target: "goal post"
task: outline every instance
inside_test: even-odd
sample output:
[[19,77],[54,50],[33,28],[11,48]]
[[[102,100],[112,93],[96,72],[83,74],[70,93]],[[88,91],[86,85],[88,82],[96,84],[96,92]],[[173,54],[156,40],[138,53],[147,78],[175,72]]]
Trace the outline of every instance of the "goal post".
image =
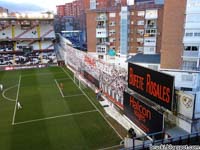
[[73,80],[76,85],[81,89],[83,89],[87,88],[87,83],[84,82],[86,81],[83,81],[80,75],[81,74],[75,73],[74,74]]

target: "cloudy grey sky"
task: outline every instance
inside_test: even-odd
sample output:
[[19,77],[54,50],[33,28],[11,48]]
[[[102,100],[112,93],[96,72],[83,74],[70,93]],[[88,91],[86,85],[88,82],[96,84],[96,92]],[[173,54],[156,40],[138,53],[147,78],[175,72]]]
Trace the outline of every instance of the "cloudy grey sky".
[[0,0],[0,6],[8,8],[11,11],[26,11],[24,12],[33,11],[54,11],[55,13],[56,9],[56,5],[60,5],[64,4],[68,2],[72,2],[74,0]]

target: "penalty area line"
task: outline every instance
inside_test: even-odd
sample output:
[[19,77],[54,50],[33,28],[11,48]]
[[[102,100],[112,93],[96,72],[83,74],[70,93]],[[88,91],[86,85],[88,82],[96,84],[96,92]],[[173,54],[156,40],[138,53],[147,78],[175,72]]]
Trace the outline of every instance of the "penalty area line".
[[47,120],[51,120],[52,119],[65,117],[78,115],[90,113],[98,111],[96,110],[89,110],[91,111],[86,111],[74,113],[61,115],[50,117],[43,118],[39,119],[30,120],[21,122],[14,123],[14,125],[24,124],[36,122]]
[[[74,84],[78,87],[88,100],[94,107],[99,113],[107,123],[115,132],[120,138],[120,139],[124,139],[123,138],[119,133],[114,127],[103,114],[93,102],[89,96],[79,87],[78,86],[79,85]],[[63,68],[62,67],[63,72],[64,72],[69,76],[67,77],[71,78],[72,82],[73,80],[73,79],[67,71]]]
[[64,95],[56,79],[54,80],[60,92],[62,97],[64,98]]

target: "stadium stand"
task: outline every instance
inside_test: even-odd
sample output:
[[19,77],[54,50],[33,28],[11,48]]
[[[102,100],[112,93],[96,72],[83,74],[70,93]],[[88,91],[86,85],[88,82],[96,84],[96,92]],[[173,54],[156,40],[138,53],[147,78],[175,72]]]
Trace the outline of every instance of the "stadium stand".
[[53,15],[49,14],[42,14],[35,16],[30,17],[30,14],[17,14],[11,16],[7,15],[9,16],[0,18],[0,51],[0,66],[13,65],[25,65],[48,64],[56,64],[57,62],[56,55],[54,51],[54,44],[55,34],[53,28]]
[[64,56],[62,59],[66,61],[64,62],[76,71],[83,75],[85,71],[86,72],[92,76],[98,83],[99,87],[96,87],[102,89],[104,93],[114,101],[116,105],[120,107],[123,102],[123,92],[125,88],[127,77],[127,72],[124,68],[120,68],[113,65],[105,62],[101,60],[97,59],[82,51],[73,48],[71,44],[67,39],[60,36],[60,53],[65,53],[60,55]]

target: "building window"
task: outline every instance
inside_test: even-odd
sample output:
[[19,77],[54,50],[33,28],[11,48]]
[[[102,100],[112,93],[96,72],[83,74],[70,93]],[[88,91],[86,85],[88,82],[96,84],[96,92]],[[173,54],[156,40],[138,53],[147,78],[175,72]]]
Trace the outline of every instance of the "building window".
[[109,41],[111,42],[115,42],[117,40],[114,38],[110,38]]
[[117,22],[113,21],[109,23],[109,26],[115,26],[117,24],[115,23]]
[[98,55],[99,60],[100,59],[103,59],[105,57],[102,55]]
[[142,18],[145,14],[145,12],[143,11],[138,11],[138,16],[142,16]]
[[144,50],[144,48],[142,47],[137,47],[137,51],[139,52],[143,52]]
[[194,36],[200,36],[200,32],[194,32]]
[[116,33],[114,29],[112,30],[111,31],[110,29],[109,34],[115,34]]
[[156,28],[157,23],[156,20],[147,20],[146,23],[147,23],[146,26],[148,28]]
[[196,70],[197,68],[197,62],[195,61],[183,61],[183,69],[190,70]]
[[143,43],[144,42],[143,38],[137,38],[137,42],[139,43]]
[[191,32],[187,32],[186,31],[185,36],[190,37],[194,36],[193,35],[193,33]]
[[139,20],[138,22],[137,20],[137,25],[144,25],[144,20]]
[[154,29],[146,29],[145,31],[145,35],[143,36],[148,37],[152,37],[156,36],[156,31],[158,30]]
[[131,12],[131,15],[134,15],[134,12]]
[[185,46],[184,49],[186,51],[198,51],[199,47],[200,46]]
[[191,75],[182,75],[181,78],[182,76],[182,81],[189,81],[189,82],[193,81],[193,76]]
[[137,32],[138,34],[143,35],[144,33],[144,29],[138,29]]
[[109,13],[109,17],[111,18],[116,16],[116,14],[114,13]]
[[156,40],[154,39],[145,39],[145,43],[156,43]]

